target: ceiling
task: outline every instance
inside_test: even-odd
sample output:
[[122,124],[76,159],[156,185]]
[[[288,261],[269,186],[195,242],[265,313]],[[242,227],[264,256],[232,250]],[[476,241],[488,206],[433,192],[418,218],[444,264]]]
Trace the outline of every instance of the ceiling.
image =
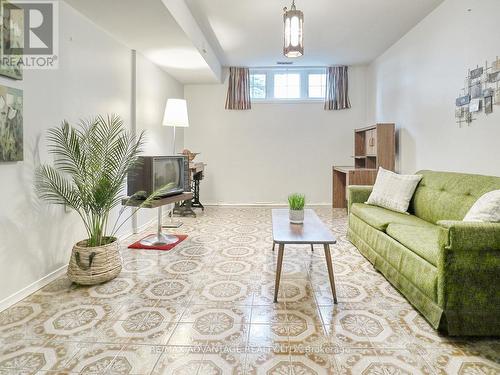
[[212,83],[220,81],[220,66],[274,66],[279,61],[291,60],[296,66],[322,66],[336,64],[356,65],[369,63],[381,54],[440,4],[444,0],[296,0],[296,6],[305,14],[304,31],[305,56],[295,59],[287,59],[282,54],[282,8],[291,4],[290,0],[65,0],[72,6],[127,46],[138,51],[183,83]]
[[[376,58],[440,4],[444,0],[296,0],[296,7],[304,12],[304,36],[305,56],[293,60],[295,65],[303,65],[307,66],[337,64],[366,64]],[[284,6],[290,7],[291,0],[185,0],[200,23],[208,25],[217,39],[224,54],[222,64],[227,65],[264,66],[274,66],[277,61],[288,60],[282,54],[282,10]]]
[[177,23],[161,0],[65,0],[69,4],[131,49],[135,49],[162,68],[181,82],[185,83],[204,82],[215,82],[216,78],[201,54]]

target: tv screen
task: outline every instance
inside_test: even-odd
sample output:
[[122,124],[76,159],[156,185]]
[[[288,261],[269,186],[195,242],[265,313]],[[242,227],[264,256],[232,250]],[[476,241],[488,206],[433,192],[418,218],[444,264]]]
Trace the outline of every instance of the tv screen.
[[154,174],[154,183],[153,190],[158,191],[159,189],[159,194],[162,195],[168,194],[182,186],[183,182],[181,176],[181,169],[183,166],[182,159],[177,158],[173,159],[162,159],[155,159],[154,162],[153,172]]
[[188,175],[188,169],[187,158],[180,156],[144,156],[139,158],[134,168],[129,172],[128,179],[128,195],[138,197],[144,199],[154,194],[159,197],[164,197],[182,193],[187,185],[188,186],[186,179]]

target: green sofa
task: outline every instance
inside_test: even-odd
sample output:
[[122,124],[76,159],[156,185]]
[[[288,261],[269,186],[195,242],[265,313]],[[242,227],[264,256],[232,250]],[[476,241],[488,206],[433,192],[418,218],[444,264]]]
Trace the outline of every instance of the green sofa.
[[421,171],[416,173],[423,176],[412,199],[408,215],[365,204],[373,187],[363,186],[348,186],[348,205],[349,215],[348,238],[359,250],[408,300],[428,321],[435,328],[454,336],[461,335],[500,336],[500,223],[462,222],[463,218],[475,201],[485,193],[500,188],[500,177],[430,171]]

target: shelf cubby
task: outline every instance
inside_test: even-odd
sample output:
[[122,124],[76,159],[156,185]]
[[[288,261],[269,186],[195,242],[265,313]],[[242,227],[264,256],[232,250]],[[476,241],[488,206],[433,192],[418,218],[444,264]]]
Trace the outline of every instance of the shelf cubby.
[[355,129],[354,146],[355,151],[354,164],[354,168],[375,169],[381,167],[388,170],[394,171],[395,167],[395,124],[377,124],[372,126]]

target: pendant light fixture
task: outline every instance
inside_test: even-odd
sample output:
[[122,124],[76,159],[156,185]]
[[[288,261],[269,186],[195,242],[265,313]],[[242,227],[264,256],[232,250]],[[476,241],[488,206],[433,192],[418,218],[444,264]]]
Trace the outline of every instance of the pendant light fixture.
[[296,1],[292,0],[292,4],[289,11],[286,7],[283,9],[284,13],[284,45],[283,52],[286,57],[293,58],[302,56],[304,54],[303,37],[303,28],[304,16],[302,11],[296,9],[295,2]]

